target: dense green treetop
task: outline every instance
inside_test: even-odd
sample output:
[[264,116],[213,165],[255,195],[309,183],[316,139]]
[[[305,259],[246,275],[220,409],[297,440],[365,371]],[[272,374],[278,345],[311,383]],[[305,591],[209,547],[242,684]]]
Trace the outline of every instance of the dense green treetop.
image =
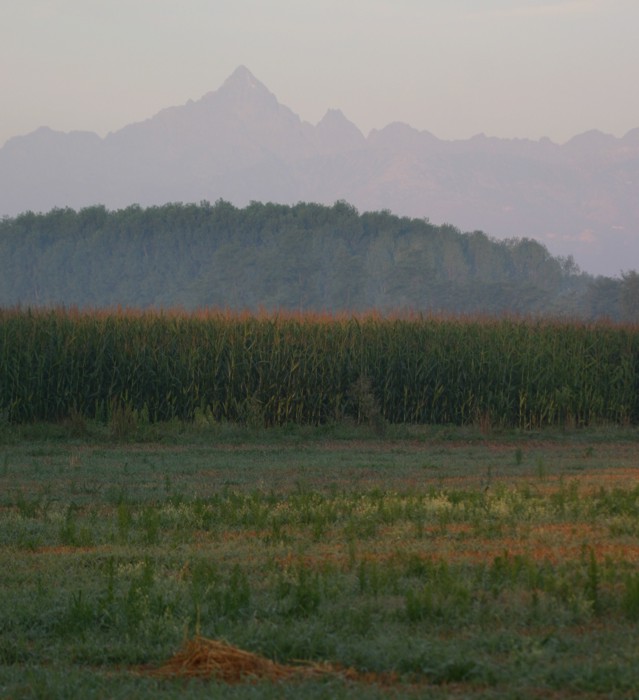
[[113,212],[99,205],[81,210],[55,209],[45,214],[26,213],[0,221],[0,305],[106,307],[214,307],[240,309],[343,311],[405,311],[461,313],[560,315],[635,320],[638,294],[637,274],[629,271],[618,280],[581,274],[572,260],[553,257],[543,245],[530,239],[494,240],[482,232],[463,233],[451,225],[435,226],[427,220],[394,216],[387,211],[361,213],[341,200],[332,206],[307,203],[287,205],[253,203],[242,209],[222,200],[215,203],[185,204],[175,203],[149,208],[134,206]]

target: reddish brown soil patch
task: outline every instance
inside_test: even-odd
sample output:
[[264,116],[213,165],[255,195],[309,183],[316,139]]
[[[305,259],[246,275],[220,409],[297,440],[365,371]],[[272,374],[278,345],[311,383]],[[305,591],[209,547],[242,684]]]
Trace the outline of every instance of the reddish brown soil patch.
[[56,546],[43,546],[29,551],[28,553],[37,555],[46,554],[58,555],[77,554],[97,552],[98,548],[96,547],[79,546],[77,547],[73,546],[60,545]]

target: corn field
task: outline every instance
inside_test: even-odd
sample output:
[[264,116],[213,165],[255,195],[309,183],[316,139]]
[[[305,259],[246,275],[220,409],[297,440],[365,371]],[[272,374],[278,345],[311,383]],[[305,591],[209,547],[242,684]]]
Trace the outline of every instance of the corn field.
[[372,404],[385,421],[396,423],[469,424],[481,422],[527,429],[551,425],[583,425],[601,422],[632,424],[639,422],[639,327],[557,321],[457,319],[423,317],[389,318],[372,315],[337,317],[317,315],[243,315],[219,312],[195,313],[0,309],[0,419],[13,422],[61,420],[75,412],[89,419],[107,420],[114,408],[126,407],[151,421],[190,420],[200,413],[215,421],[246,422],[259,425],[318,424],[345,419],[366,420]]

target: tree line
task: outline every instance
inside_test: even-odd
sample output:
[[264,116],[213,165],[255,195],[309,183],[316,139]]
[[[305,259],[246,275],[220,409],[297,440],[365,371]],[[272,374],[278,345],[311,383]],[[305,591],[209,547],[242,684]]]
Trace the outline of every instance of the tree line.
[[182,307],[187,310],[215,307],[236,310],[359,312],[375,309],[383,313],[407,311],[450,314],[520,314],[639,321],[639,275],[631,270],[619,278],[597,277],[581,272],[571,258],[553,257],[541,243],[527,238],[498,241],[479,231],[464,233],[449,224],[437,226],[427,220],[395,216],[387,211],[361,213],[342,200],[331,206],[309,203],[286,205],[254,202],[242,209],[222,200],[195,204],[174,203],[146,208],[135,205],[114,212],[98,205],[77,211],[67,208],[41,213],[29,212],[0,221],[0,306],[48,306],[164,308]]

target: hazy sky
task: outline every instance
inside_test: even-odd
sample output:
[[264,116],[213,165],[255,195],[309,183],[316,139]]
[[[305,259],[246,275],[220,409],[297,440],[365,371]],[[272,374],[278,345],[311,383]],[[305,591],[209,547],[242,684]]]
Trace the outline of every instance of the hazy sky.
[[403,121],[445,139],[467,138],[480,132],[495,136],[540,138],[545,135],[560,143],[576,134],[594,128],[619,136],[639,125],[639,0],[129,0],[4,0],[0,9],[0,145],[12,136],[27,133],[42,125],[65,131],[81,129],[103,134],[218,88],[237,66],[244,63],[281,101],[306,120],[316,124],[327,109],[339,107],[365,133],[394,121]]

